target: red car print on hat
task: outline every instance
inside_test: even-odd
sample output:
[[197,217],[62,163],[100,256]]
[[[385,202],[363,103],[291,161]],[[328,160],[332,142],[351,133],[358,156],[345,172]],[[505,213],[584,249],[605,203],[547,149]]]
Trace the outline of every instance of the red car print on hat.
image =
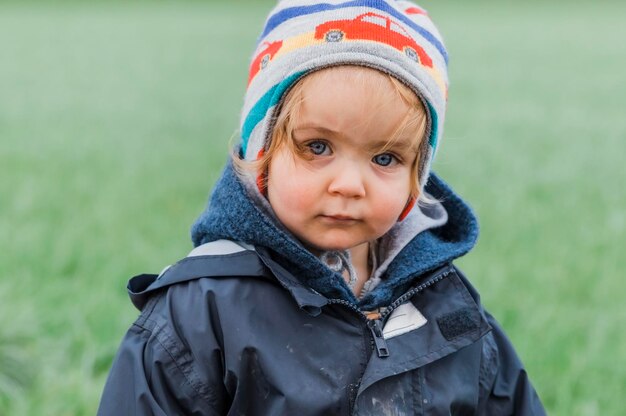
[[280,40],[271,43],[267,42],[262,43],[267,46],[258,54],[252,62],[249,75],[248,86],[252,80],[260,70],[264,69],[271,60],[280,49],[284,41]]
[[337,20],[324,23],[316,27],[315,39],[323,39],[327,42],[339,42],[345,39],[352,40],[367,40],[384,43],[404,53],[410,58],[423,65],[432,68],[432,60],[426,53],[423,48],[416,43],[408,34],[404,28],[394,21],[387,17],[371,12],[357,16],[354,20]]

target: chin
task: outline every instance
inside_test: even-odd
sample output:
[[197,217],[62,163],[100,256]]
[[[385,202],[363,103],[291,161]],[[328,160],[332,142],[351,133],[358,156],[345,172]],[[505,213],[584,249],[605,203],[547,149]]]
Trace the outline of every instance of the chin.
[[314,241],[307,243],[311,246],[318,250],[323,251],[344,251],[350,249],[363,243],[362,241],[349,240],[333,239],[327,239],[329,240],[318,241]]

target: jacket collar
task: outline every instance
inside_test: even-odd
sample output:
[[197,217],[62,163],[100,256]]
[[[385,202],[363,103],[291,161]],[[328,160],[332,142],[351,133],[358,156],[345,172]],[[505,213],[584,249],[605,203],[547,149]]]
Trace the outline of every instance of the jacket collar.
[[[261,247],[257,249],[244,249],[224,254],[209,253],[201,255],[196,255],[192,252],[189,256],[168,267],[158,275],[154,274],[143,274],[131,278],[126,287],[132,302],[138,310],[142,310],[154,292],[169,286],[202,278],[219,278],[232,276],[256,278],[268,278],[273,277],[290,292],[300,308],[313,316],[318,316],[321,312],[321,308],[328,303],[328,299],[308,288],[298,281],[279,264],[274,261],[265,249]],[[211,242],[200,247],[219,245],[219,242]]]
[[228,239],[253,245],[266,250],[269,259],[287,270],[303,284],[330,299],[342,299],[357,305],[364,310],[371,310],[388,304],[415,283],[421,275],[436,269],[469,251],[475,243],[478,233],[477,222],[469,207],[442,181],[432,173],[425,189],[431,196],[440,201],[449,215],[446,225],[421,232],[402,249],[388,266],[380,284],[360,300],[356,298],[340,274],[332,271],[289,234],[284,228],[280,227],[267,211],[266,207],[259,206],[250,195],[245,185],[229,163],[216,184],[207,207],[192,227],[192,239],[195,246],[221,239]]

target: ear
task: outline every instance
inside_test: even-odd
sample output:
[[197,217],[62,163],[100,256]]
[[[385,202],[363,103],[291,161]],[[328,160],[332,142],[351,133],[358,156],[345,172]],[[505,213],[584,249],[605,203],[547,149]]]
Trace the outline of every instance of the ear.
[[399,222],[405,219],[414,206],[416,202],[417,198],[415,197],[410,197],[406,205],[403,210],[398,219],[398,223]]
[[[257,187],[259,191],[263,196],[267,197],[267,172],[260,172],[256,180]],[[258,152],[257,156],[257,160],[259,160],[263,157],[264,153],[264,149],[263,148]]]

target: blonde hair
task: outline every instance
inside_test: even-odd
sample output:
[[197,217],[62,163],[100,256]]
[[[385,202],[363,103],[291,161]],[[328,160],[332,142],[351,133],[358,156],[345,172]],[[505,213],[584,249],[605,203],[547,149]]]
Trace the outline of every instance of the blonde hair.
[[[235,169],[241,174],[258,173],[267,172],[274,154],[284,146],[288,146],[293,154],[297,155],[302,153],[293,140],[293,131],[299,119],[299,111],[304,100],[303,91],[306,85],[316,76],[322,76],[325,72],[347,67],[351,68],[350,79],[366,83],[371,90],[389,93],[389,83],[393,86],[392,94],[401,98],[408,105],[409,110],[388,141],[380,151],[383,152],[390,148],[406,129],[413,129],[417,131],[414,146],[416,157],[411,167],[410,188],[410,197],[415,198],[421,197],[418,173],[422,158],[425,153],[424,143],[427,147],[426,133],[427,119],[423,103],[410,88],[391,75],[367,67],[342,65],[336,67],[326,68],[307,75],[294,84],[292,88],[288,91],[277,111],[277,115],[273,121],[269,142],[259,159],[252,161],[241,159],[235,152],[232,157]],[[384,76],[378,78],[380,82],[372,82],[372,75],[374,71]],[[263,180],[261,186],[266,187],[267,180]]]

